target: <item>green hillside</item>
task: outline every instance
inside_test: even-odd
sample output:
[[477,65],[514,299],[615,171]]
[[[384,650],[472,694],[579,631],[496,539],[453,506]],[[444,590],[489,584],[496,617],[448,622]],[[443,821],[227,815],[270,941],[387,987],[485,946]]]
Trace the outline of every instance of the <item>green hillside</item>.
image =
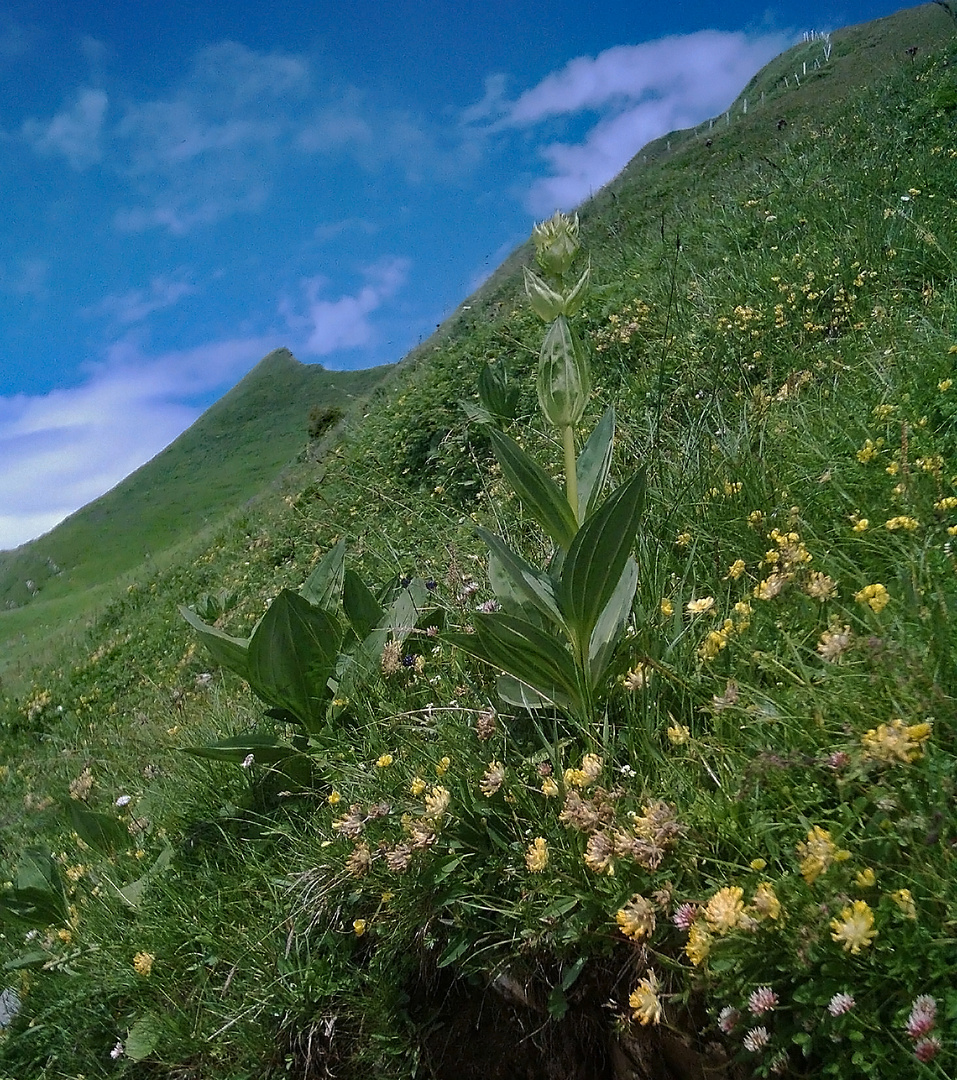
[[10,552],[0,552],[0,642],[8,641],[6,664],[0,654],[0,676],[13,659],[24,634],[34,642],[90,612],[103,598],[103,589],[145,562],[168,562],[171,549],[186,542],[261,492],[307,446],[310,410],[348,410],[386,375],[390,368],[337,372],[299,363],[285,348],[269,354],[172,444],[106,494],[81,509],[45,535]]
[[[337,442],[164,560],[133,563],[71,650],[9,684],[0,709],[0,965],[20,1009],[0,1039],[0,1077],[237,1080],[296,1078],[655,1080],[797,1076],[861,1080],[957,1076],[957,725],[957,128],[956,21],[937,4],[800,44],[759,72],[724,118],[656,141],[580,210],[580,245],[568,220],[546,226],[355,407]],[[264,449],[255,409],[233,453],[242,460]],[[204,493],[196,450],[179,460]]]

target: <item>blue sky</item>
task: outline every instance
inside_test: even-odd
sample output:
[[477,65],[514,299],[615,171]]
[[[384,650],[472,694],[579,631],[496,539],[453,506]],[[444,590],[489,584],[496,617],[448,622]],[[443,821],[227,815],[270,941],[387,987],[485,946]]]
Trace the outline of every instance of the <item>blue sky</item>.
[[160,450],[274,347],[288,346],[300,360],[340,370],[396,361],[425,336],[523,239],[536,219],[573,207],[617,173],[646,142],[670,130],[694,125],[724,111],[759,67],[810,30],[824,32],[891,13],[901,5],[874,0],[821,3],[608,2],[341,0],[336,3],[170,2],[104,0],[0,2],[0,475],[0,550],[28,541],[106,490]]

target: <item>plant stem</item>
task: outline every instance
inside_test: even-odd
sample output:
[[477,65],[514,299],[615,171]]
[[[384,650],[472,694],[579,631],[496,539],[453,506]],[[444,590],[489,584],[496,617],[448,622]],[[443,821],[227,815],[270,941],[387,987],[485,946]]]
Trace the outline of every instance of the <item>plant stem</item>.
[[578,504],[577,461],[574,430],[571,425],[567,425],[562,428],[562,436],[564,452],[564,462],[567,498],[576,521],[580,523],[579,519]]

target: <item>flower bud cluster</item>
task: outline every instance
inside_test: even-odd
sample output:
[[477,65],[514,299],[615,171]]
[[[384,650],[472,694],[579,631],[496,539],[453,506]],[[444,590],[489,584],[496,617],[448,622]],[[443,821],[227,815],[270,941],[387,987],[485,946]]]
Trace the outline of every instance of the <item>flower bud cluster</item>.
[[537,261],[543,276],[525,268],[525,288],[533,310],[549,325],[541,348],[537,382],[538,398],[543,414],[550,423],[559,428],[573,427],[580,422],[586,408],[591,387],[589,365],[583,346],[568,320],[579,311],[588,292],[591,267],[585,269],[572,286],[565,281],[580,250],[578,217],[557,212],[551,219],[535,226],[533,233]]

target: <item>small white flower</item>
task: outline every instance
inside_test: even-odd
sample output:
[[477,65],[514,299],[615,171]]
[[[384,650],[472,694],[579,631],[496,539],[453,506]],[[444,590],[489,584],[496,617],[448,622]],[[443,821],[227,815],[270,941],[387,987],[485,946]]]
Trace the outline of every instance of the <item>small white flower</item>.
[[125,1049],[122,1041],[118,1041],[110,1052],[110,1057],[115,1060],[119,1058],[123,1055]]
[[842,992],[833,995],[829,1002],[827,1007],[830,1014],[835,1017],[846,1013],[855,1007],[855,1000],[852,995]]
[[121,808],[127,806],[132,801],[132,797],[128,795],[120,795],[115,801],[114,806]]
[[744,1038],[743,1042],[744,1048],[750,1052],[757,1052],[765,1048],[770,1043],[770,1034],[765,1026],[759,1026],[751,1029]]
[[241,768],[247,769],[251,767],[255,762],[255,758],[253,753],[249,753],[244,759],[241,764]]

